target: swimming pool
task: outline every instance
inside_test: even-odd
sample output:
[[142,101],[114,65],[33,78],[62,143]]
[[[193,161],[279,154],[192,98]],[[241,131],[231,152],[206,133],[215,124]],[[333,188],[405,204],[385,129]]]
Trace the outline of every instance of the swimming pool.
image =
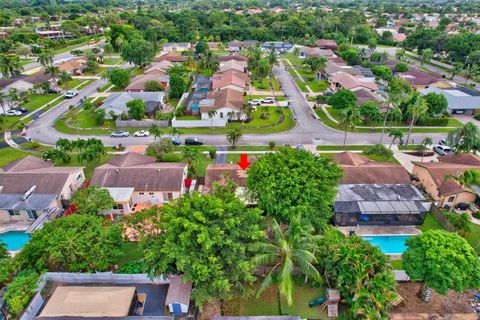
[[379,247],[382,252],[386,254],[402,254],[407,248],[404,242],[412,236],[408,235],[382,235],[380,236],[370,235],[367,236],[362,236],[363,239],[369,242],[373,245]]
[[24,232],[12,231],[11,232],[7,232],[2,234],[0,234],[0,241],[5,243],[7,247],[7,250],[12,251],[16,251],[21,249],[30,239],[30,235]]

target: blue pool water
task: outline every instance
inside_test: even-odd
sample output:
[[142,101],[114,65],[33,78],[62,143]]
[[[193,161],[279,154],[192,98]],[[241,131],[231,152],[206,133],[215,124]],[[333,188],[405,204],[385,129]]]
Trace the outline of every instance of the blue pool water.
[[7,250],[12,251],[20,250],[30,239],[30,235],[24,232],[23,232],[11,231],[13,232],[8,232],[1,234],[0,235],[0,241],[5,243],[7,247]]
[[197,102],[192,102],[191,107],[191,111],[197,111],[201,108],[199,108],[199,103]]
[[404,242],[412,236],[406,235],[407,236],[401,235],[393,235],[391,236],[363,236],[362,235],[363,239],[380,248],[381,251],[386,254],[402,254],[407,248]]

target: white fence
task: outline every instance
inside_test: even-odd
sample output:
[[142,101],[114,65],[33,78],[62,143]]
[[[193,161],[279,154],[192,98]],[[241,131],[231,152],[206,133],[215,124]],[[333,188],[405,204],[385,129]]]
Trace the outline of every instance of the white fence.
[[20,318],[22,320],[33,320],[43,305],[45,299],[41,296],[41,292],[48,281],[67,283],[93,283],[124,284],[129,284],[133,285],[138,284],[169,284],[170,280],[162,276],[150,279],[147,274],[115,274],[111,272],[97,273],[87,274],[89,273],[63,273],[47,272],[42,276],[38,282],[37,292],[27,308]]
[[178,120],[174,117],[172,120],[172,127],[184,128],[209,127],[225,127],[227,123],[227,119],[221,119],[191,120]]
[[169,123],[167,120],[122,120],[118,119],[114,122],[118,128],[148,128],[152,126],[154,124],[158,126],[159,127],[167,127]]

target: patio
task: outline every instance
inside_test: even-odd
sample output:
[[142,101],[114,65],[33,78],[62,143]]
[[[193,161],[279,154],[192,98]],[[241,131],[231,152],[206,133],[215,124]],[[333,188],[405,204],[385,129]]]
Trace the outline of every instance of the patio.
[[352,230],[356,235],[360,236],[369,235],[417,235],[422,232],[413,226],[350,226],[348,227],[337,227],[339,231],[348,236]]

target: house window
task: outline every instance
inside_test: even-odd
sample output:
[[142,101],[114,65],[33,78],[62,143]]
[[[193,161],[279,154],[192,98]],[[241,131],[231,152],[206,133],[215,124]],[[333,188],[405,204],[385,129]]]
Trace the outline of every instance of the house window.
[[12,216],[18,216],[20,215],[20,211],[18,210],[8,210],[9,215]]
[[167,193],[163,193],[162,195],[163,197],[163,201],[166,202],[169,200],[168,195]]
[[139,195],[144,195],[144,192],[140,192]]
[[224,113],[222,112],[220,112],[220,118],[223,118],[224,117]]
[[168,200],[172,200],[173,198],[173,193],[168,193]]
[[447,202],[453,202],[455,198],[456,197],[453,196],[449,197]]
[[113,207],[114,210],[123,210],[124,208],[123,204],[114,204]]
[[153,192],[149,192],[149,195],[152,196],[155,194]]
[[80,173],[76,178],[77,182],[78,181],[82,178],[82,176]]

